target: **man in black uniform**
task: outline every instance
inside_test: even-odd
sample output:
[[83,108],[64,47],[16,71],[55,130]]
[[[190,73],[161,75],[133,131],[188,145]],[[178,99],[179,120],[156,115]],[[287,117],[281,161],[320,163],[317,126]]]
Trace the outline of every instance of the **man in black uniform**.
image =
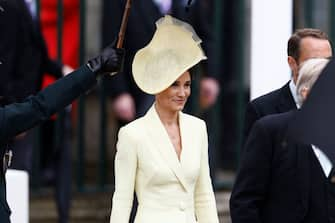
[[[2,63],[0,79],[0,95],[9,98],[13,101],[19,102],[29,95],[37,93],[41,89],[43,76],[46,72],[57,79],[64,76],[67,66],[53,60],[49,57],[47,48],[41,30],[36,8],[37,0],[10,0],[2,3],[3,10],[0,14],[0,25],[2,32],[0,38],[0,56]],[[39,156],[42,161],[35,160],[41,168],[41,179],[43,183],[48,182],[56,189],[54,193],[58,215],[59,223],[68,223],[71,200],[71,155],[68,144],[68,131],[61,131],[64,137],[60,137],[59,143],[52,143],[54,126],[54,121],[48,120],[42,127],[41,144],[45,145],[44,142],[48,141],[47,146],[40,147],[48,150],[43,149],[39,151]],[[35,138],[35,132],[33,129],[22,134],[14,139],[11,147],[15,156],[10,168],[21,170],[26,170],[30,175],[32,172],[32,160]],[[65,118],[59,121],[60,125],[68,126],[69,118],[68,112],[64,112]]]
[[[0,156],[3,162],[0,168],[0,223],[10,223],[10,210],[6,200],[6,190],[5,173],[10,161],[10,151],[8,151],[7,146],[8,141],[20,133],[25,131],[35,126],[48,119],[53,114],[65,107],[81,94],[87,91],[96,83],[96,79],[106,73],[117,72],[121,66],[124,55],[124,51],[115,49],[111,46],[109,46],[98,56],[92,59],[85,65],[63,78],[62,78],[52,85],[40,92],[35,96],[31,96],[29,97],[21,103],[16,103],[8,105],[0,109]],[[3,68],[5,64],[1,61],[0,66],[0,75],[5,72]],[[1,11],[4,9],[3,1],[0,1]]]

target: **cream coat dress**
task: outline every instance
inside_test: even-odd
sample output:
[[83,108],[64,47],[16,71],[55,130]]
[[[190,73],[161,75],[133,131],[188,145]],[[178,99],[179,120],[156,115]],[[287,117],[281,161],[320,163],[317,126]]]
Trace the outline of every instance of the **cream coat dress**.
[[195,117],[180,112],[179,119],[182,143],[182,149],[179,162],[178,157],[166,131],[153,105],[145,116],[134,121],[120,129],[118,137],[117,150],[115,161],[115,189],[111,214],[110,223],[128,223],[133,201],[133,195],[135,190],[139,203],[134,223],[219,223],[214,195],[209,174],[208,157],[208,143],[207,132],[205,122]]

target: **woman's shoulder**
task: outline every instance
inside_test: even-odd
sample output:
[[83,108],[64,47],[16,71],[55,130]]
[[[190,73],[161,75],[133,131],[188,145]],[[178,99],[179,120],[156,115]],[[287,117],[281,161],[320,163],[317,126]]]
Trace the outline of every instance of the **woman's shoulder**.
[[141,129],[143,129],[144,125],[143,121],[143,117],[136,119],[125,125],[120,128],[119,133],[119,138],[121,134],[122,135],[128,135],[126,136],[133,135],[135,138],[135,136],[140,134],[142,132]]
[[137,128],[143,125],[143,123],[144,117],[139,117],[141,118],[138,118],[130,122],[124,126],[123,127],[123,128],[134,129],[132,128]]
[[192,115],[185,113],[181,113],[181,117],[183,120],[184,121],[188,123],[189,124],[195,125],[202,126],[206,127],[206,125],[205,121],[200,118],[193,115]]

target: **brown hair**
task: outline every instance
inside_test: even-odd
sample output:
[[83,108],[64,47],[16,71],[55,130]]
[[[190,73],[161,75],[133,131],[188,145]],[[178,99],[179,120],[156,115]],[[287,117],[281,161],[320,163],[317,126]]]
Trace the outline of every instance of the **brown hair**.
[[302,29],[299,29],[292,35],[288,41],[288,45],[287,50],[288,56],[292,56],[297,61],[300,55],[300,41],[304,38],[308,37],[312,37],[318,39],[327,40],[329,41],[328,35],[324,32],[318,29],[306,28]]

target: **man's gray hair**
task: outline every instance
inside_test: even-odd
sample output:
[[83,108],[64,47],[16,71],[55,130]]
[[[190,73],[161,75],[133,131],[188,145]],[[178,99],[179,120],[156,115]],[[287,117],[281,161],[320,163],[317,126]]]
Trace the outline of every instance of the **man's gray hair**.
[[296,84],[296,88],[298,100],[298,102],[300,106],[303,104],[303,100],[302,91],[304,89],[310,90],[318,78],[321,72],[325,67],[329,61],[329,59],[323,58],[312,58],[307,60],[302,63],[300,68],[299,71],[298,79]]

